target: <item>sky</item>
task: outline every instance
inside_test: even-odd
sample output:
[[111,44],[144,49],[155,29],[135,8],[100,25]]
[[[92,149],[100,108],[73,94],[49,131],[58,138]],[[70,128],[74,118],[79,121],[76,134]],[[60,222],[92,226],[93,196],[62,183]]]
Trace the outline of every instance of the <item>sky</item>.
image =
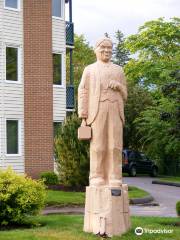
[[112,38],[117,30],[121,30],[124,34],[126,36],[137,33],[139,26],[143,25],[147,21],[163,17],[167,20],[172,17],[180,17],[180,0],[72,0],[73,4],[73,20],[75,29],[75,33],[80,34],[84,34],[87,41],[93,46],[97,39],[103,36],[106,31]]

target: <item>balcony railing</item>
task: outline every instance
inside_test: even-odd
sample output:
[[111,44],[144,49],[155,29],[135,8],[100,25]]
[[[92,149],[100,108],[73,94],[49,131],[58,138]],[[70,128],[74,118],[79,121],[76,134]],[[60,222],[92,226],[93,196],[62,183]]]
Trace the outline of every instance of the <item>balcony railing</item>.
[[74,109],[75,105],[74,107],[74,86],[72,85],[68,85],[66,88],[66,109]]
[[74,44],[74,23],[66,21],[66,45],[68,45],[73,46]]

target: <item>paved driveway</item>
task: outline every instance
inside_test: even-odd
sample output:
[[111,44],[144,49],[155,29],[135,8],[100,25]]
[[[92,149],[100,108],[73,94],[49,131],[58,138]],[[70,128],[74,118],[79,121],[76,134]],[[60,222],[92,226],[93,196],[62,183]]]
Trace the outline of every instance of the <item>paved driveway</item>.
[[155,202],[158,202],[160,206],[132,206],[130,207],[131,211],[131,215],[135,215],[160,216],[173,216],[171,217],[177,216],[176,214],[175,205],[176,207],[176,202],[180,200],[180,188],[178,187],[163,185],[152,184],[152,180],[156,180],[153,178],[146,176],[148,177],[125,177],[123,178],[123,182],[128,184],[129,185],[136,186],[145,190],[151,194],[154,198]]

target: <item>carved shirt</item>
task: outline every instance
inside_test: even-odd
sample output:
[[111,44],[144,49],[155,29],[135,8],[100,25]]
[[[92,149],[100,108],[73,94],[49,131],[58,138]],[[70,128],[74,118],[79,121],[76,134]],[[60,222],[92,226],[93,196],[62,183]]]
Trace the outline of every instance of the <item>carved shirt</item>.
[[112,63],[107,64],[99,63],[100,66],[101,64],[101,71],[100,88],[100,102],[108,100],[112,102],[118,101],[119,96],[119,92],[112,89],[109,86],[111,80],[114,80],[113,77],[111,70]]

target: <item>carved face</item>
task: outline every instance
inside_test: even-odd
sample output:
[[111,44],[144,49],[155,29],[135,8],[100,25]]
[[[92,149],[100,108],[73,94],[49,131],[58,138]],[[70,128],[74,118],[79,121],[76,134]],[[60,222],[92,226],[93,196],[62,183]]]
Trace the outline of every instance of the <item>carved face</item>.
[[106,40],[104,40],[96,49],[95,51],[97,59],[98,60],[100,60],[104,62],[109,62],[112,56],[112,43],[110,41]]

